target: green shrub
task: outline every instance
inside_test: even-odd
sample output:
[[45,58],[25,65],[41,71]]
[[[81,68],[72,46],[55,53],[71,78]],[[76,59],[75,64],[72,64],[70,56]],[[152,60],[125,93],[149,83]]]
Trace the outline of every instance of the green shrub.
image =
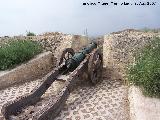
[[25,35],[30,36],[35,36],[35,33],[31,32],[27,32],[27,34]]
[[135,64],[129,67],[128,75],[128,79],[130,83],[134,83],[133,84],[141,87],[144,94],[145,95],[157,97],[160,97],[160,38],[155,38],[151,43],[145,46],[139,54],[135,56]]
[[141,31],[146,32],[150,32],[159,33],[160,32],[160,28],[154,29],[149,28],[145,27],[146,28],[141,29]]
[[28,40],[19,40],[17,41],[13,41],[7,44],[8,45],[3,45],[0,49],[0,70],[5,70],[9,68],[12,68],[19,64],[28,60],[32,58],[39,53],[42,52],[42,48],[41,47],[38,43]]

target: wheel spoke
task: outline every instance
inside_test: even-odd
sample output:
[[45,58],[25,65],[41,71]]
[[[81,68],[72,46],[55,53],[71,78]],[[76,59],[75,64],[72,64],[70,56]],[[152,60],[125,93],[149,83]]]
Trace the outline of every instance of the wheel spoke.
[[66,60],[65,56],[63,59],[64,60]]
[[70,57],[69,56],[69,52],[68,55],[68,60]]

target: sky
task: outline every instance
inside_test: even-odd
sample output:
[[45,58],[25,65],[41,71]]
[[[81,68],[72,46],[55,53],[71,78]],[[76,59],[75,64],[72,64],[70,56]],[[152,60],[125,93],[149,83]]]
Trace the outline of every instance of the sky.
[[[25,35],[27,30],[38,34],[46,32],[53,32],[57,31],[65,33],[74,34],[84,34],[86,28],[89,36],[97,36],[107,34],[111,32],[115,32],[121,30],[133,28],[136,29],[141,29],[146,27],[151,28],[160,28],[160,1],[158,0],[117,0],[112,1],[118,3],[117,7],[116,5],[110,4],[107,6],[103,6],[97,2],[101,3],[106,2],[111,3],[109,2],[113,2],[109,0],[0,0],[0,36],[4,36]],[[130,5],[128,6],[120,5],[120,3],[125,2],[131,2],[129,3],[138,2],[148,2],[146,1],[152,2],[156,2],[156,5],[150,6],[140,6]],[[94,2],[98,5],[83,5],[83,3],[90,3]]]

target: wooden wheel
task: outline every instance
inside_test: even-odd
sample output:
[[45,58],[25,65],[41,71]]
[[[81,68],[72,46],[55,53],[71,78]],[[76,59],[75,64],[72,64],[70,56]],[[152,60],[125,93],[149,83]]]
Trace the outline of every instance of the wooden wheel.
[[71,58],[72,58],[72,57],[75,53],[73,49],[71,48],[68,48],[64,49],[64,50],[59,58],[58,63],[57,61],[57,66],[58,66],[65,63],[65,61]]
[[101,55],[100,50],[96,49],[94,49],[92,53],[89,55],[91,55],[89,59],[88,66],[88,77],[91,82],[91,83],[95,84],[101,79],[102,73],[103,64],[102,53]]

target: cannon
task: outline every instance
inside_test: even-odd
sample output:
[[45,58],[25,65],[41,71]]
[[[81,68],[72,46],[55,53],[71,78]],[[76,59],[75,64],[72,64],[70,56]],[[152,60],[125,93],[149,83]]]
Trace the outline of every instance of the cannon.
[[[4,118],[2,119],[7,120],[53,120],[59,113],[63,107],[74,85],[76,84],[77,80],[79,80],[83,73],[87,73],[88,77],[88,80],[94,85],[99,81],[100,81],[102,73],[102,62],[103,64],[102,56],[101,52],[96,43],[92,42],[88,46],[84,48],[80,51],[76,53],[74,51],[72,48],[67,48],[64,50],[59,58],[57,65],[54,69],[45,76],[42,78],[43,82],[28,94],[26,94],[17,98],[13,101],[9,101],[9,102],[2,106],[2,113]],[[61,81],[63,84],[58,93],[45,97],[46,92],[52,85],[52,84],[57,81]]]

